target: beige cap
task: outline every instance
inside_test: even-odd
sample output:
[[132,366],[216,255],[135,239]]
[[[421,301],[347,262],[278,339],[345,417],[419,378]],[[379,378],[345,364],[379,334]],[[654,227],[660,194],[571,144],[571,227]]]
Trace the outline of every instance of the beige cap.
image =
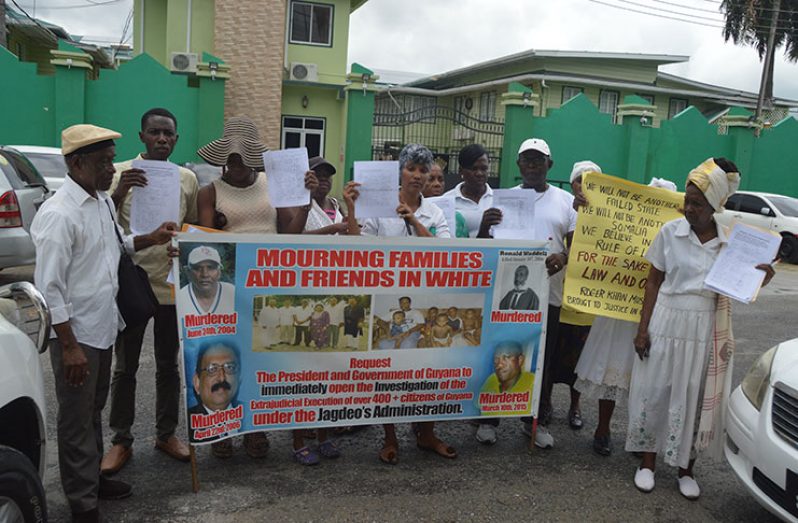
[[121,138],[121,134],[115,131],[87,124],[78,124],[67,128],[62,131],[62,154],[67,155],[81,148],[97,143],[109,140],[115,140]]
[[220,255],[216,249],[208,246],[204,245],[197,247],[190,252],[188,259],[188,265],[191,266],[195,265],[204,261],[210,261],[215,263],[221,265]]
[[535,138],[531,138],[524,141],[519,148],[518,153],[519,157],[523,152],[530,150],[534,150],[539,152],[547,156],[551,157],[550,149],[547,143],[543,139]]

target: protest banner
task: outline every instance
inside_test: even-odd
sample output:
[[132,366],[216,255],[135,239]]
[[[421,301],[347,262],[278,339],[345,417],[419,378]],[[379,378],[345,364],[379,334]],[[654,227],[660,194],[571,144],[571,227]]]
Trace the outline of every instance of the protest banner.
[[643,256],[663,224],[682,216],[683,194],[663,189],[646,186],[604,174],[586,173],[582,183],[582,189],[589,205],[580,208],[571,247],[565,280],[563,303],[576,311],[634,322],[638,322],[643,300],[645,284],[651,266]]
[[322,237],[185,233],[178,235],[180,288],[176,293],[189,437],[192,444],[203,444],[250,431],[477,418],[481,416],[527,416],[536,414],[541,379],[534,379],[542,366],[548,296],[546,269],[548,243],[510,240],[479,241],[414,238]]

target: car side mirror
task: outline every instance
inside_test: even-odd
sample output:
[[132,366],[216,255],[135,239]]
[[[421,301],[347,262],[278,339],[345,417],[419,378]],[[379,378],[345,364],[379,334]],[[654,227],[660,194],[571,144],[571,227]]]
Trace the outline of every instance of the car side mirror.
[[761,208],[760,213],[765,216],[770,216],[772,215],[772,211],[771,210],[769,207],[766,206]]

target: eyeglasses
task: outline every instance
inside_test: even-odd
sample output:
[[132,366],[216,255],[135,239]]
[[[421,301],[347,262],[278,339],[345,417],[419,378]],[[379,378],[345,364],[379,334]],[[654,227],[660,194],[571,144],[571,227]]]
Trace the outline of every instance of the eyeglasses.
[[545,164],[548,158],[544,156],[539,156],[529,157],[522,155],[519,157],[519,161],[523,164],[529,166],[541,166]]
[[238,364],[235,362],[226,362],[228,363],[220,364],[212,363],[207,367],[199,370],[206,372],[211,376],[216,376],[220,371],[223,368],[226,375],[236,374],[238,369]]

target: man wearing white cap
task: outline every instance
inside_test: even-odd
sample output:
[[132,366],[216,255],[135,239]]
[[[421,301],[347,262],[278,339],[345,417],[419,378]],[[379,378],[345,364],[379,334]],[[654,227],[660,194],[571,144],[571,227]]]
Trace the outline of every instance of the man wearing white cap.
[[186,269],[190,283],[180,289],[180,301],[183,305],[183,310],[179,311],[180,319],[187,314],[228,314],[235,311],[235,288],[232,284],[220,281],[223,267],[219,253],[215,248],[205,245],[193,249],[189,254]]
[[31,226],[31,233],[36,249],[35,284],[42,292],[50,308],[52,327],[50,354],[53,368],[58,409],[57,421],[59,465],[62,484],[75,522],[101,521],[97,499],[120,499],[131,495],[130,485],[100,476],[100,466],[103,446],[101,416],[109,388],[113,344],[118,331],[125,327],[116,304],[119,262],[122,248],[128,253],[168,242],[173,236],[177,224],[165,223],[149,234],[125,237],[120,244],[122,229],[117,225],[114,207],[106,192],[110,187],[114,172],[115,140],[121,137],[120,133],[90,125],[75,125],[62,131],[62,150],[68,170],[63,185],[56,194],[42,205]]

